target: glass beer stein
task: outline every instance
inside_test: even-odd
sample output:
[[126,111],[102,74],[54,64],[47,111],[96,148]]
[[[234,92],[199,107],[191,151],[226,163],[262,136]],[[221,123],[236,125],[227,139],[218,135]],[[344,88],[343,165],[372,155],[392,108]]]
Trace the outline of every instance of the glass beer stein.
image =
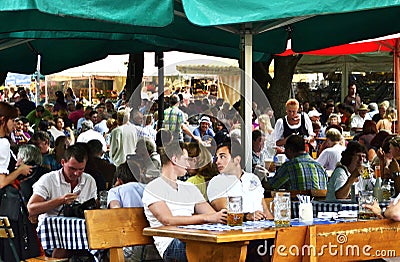
[[[274,218],[274,222],[276,227],[289,227],[290,225],[291,213],[291,206],[290,193],[288,192],[276,192],[274,198],[274,200],[269,204],[271,204],[271,208],[269,209],[273,210]],[[272,204],[274,205],[272,209]]]
[[227,217],[227,225],[232,226],[242,226],[243,222],[244,213],[243,212],[243,205],[242,196],[228,196],[227,199],[227,208],[228,212]]

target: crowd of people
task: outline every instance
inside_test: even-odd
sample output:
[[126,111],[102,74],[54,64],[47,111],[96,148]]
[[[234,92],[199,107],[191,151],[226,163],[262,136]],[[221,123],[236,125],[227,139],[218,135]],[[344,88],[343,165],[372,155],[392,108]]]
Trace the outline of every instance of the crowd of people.
[[[140,105],[131,106],[123,90],[117,102],[102,98],[96,106],[83,106],[70,88],[63,92],[57,91],[55,104],[35,105],[25,89],[18,90],[12,101],[3,97],[0,103],[0,188],[3,192],[14,191],[20,192],[16,215],[2,209],[4,201],[0,202],[0,215],[9,215],[18,240],[23,236],[21,224],[28,223],[32,228],[45,217],[62,214],[64,206],[76,201],[82,203],[92,198],[96,199],[101,191],[108,190],[107,208],[143,207],[150,226],[199,224],[204,223],[227,223],[226,197],[232,195],[242,196],[245,219],[257,220],[274,218],[270,209],[262,200],[273,190],[307,190],[318,189],[327,190],[327,200],[332,201],[349,198],[353,184],[358,192],[372,187],[375,181],[372,176],[367,180],[361,176],[365,163],[382,166],[382,179],[394,181],[394,197],[400,193],[400,169],[398,161],[400,157],[400,137],[395,136],[393,123],[397,118],[388,102],[364,104],[356,92],[356,86],[352,84],[343,103],[336,104],[332,100],[315,106],[289,98],[286,104],[286,115],[275,122],[272,109],[253,103],[252,159],[253,170],[244,171],[245,159],[240,137],[242,124],[238,109],[239,103],[232,105],[223,99],[213,97],[189,98],[188,88],[166,97],[162,128],[158,126],[157,102],[144,97]],[[161,258],[167,261],[186,261],[185,244],[177,239],[155,237],[155,245]],[[379,217],[385,216],[397,220],[400,215],[396,199],[383,214],[376,203],[368,207]],[[35,242],[15,242],[22,260],[38,252],[25,252],[35,247]],[[269,170],[263,163],[279,154],[286,156],[286,161],[275,170]],[[54,257],[71,257],[74,252],[57,248],[47,252]],[[6,261],[12,255],[9,249],[3,247],[9,244],[1,240],[0,258]],[[125,249],[126,258],[137,256],[137,249]],[[249,252],[248,260],[257,255]]]

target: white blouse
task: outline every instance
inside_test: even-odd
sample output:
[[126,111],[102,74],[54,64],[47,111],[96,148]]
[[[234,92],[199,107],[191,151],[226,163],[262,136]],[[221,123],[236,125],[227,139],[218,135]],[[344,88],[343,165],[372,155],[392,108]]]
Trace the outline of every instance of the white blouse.
[[0,174],[9,174],[9,172],[8,168],[10,159],[10,144],[8,139],[6,138],[0,138]]

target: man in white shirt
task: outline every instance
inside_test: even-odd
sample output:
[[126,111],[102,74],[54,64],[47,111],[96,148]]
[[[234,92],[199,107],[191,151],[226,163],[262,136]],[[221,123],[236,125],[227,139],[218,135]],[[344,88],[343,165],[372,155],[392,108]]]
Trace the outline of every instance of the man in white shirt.
[[352,117],[350,126],[351,128],[352,134],[362,132],[363,127],[365,120],[371,120],[370,116],[366,113],[370,111],[369,110],[367,106],[368,105],[362,104],[361,105],[358,109],[358,113],[356,114]]
[[[217,212],[210,206],[196,186],[192,183],[179,181],[177,178],[185,175],[188,165],[188,153],[186,149],[182,149],[177,141],[173,141],[165,146],[161,153],[162,171],[161,177],[155,179],[146,186],[144,191],[142,200],[144,205],[144,210],[146,217],[149,222],[151,227],[157,227],[165,225],[170,225],[174,226],[195,224],[212,223],[226,223],[227,214],[225,208]],[[179,240],[166,237],[153,237],[156,247],[164,261],[187,261],[185,243]]]
[[334,128],[330,128],[326,133],[326,141],[323,143],[326,144],[326,148],[322,151],[320,155],[316,161],[322,165],[326,170],[334,170],[338,162],[340,162],[341,158],[341,153],[347,148],[339,143],[341,142],[342,136],[338,130]]
[[[87,160],[87,153],[85,149],[82,145],[73,145],[67,148],[63,158],[61,161],[62,169],[45,174],[33,185],[33,193],[27,205],[28,210],[31,217],[39,216],[39,224],[45,216],[57,216],[64,204],[70,204],[75,201],[82,203],[92,198],[97,198],[97,190],[95,181],[93,177],[83,172],[85,168]],[[60,258],[69,256],[69,252],[67,250],[55,248],[52,256]]]
[[211,179],[207,188],[207,195],[210,202],[214,209],[218,211],[226,207],[227,196],[241,196],[243,203],[243,211],[247,220],[258,220],[273,217],[267,206],[263,203],[264,189],[261,184],[260,180],[255,174],[246,172],[241,169],[244,161],[241,145],[236,140],[232,139],[232,141],[227,140],[217,147],[216,156],[216,162],[218,170],[220,174]]
[[106,152],[107,150],[107,145],[105,141],[105,138],[98,132],[94,131],[93,126],[93,124],[91,120],[86,120],[82,122],[82,132],[78,137],[76,142],[80,142],[85,143],[89,142],[91,140],[99,140],[102,144],[102,148],[103,152]]

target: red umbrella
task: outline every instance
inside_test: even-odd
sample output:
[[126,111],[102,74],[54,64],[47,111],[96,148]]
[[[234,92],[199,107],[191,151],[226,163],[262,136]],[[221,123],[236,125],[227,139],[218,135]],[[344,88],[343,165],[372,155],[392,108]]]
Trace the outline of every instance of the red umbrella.
[[399,42],[400,34],[393,35],[362,41],[354,42],[347,44],[316,50],[305,52],[296,53],[292,49],[288,49],[284,52],[277,55],[284,56],[292,55],[296,54],[315,55],[331,56],[344,55],[356,54],[374,52],[394,52],[398,46]]
[[[294,55],[296,54],[334,56],[365,53],[372,52],[393,52],[394,60],[394,72],[396,87],[395,97],[397,112],[398,117],[400,117],[400,34],[396,34],[389,36],[373,39],[346,44],[312,51],[297,53],[292,50],[293,49],[288,49],[284,52],[278,55],[283,56]],[[397,121],[397,130],[400,130],[400,121]]]

